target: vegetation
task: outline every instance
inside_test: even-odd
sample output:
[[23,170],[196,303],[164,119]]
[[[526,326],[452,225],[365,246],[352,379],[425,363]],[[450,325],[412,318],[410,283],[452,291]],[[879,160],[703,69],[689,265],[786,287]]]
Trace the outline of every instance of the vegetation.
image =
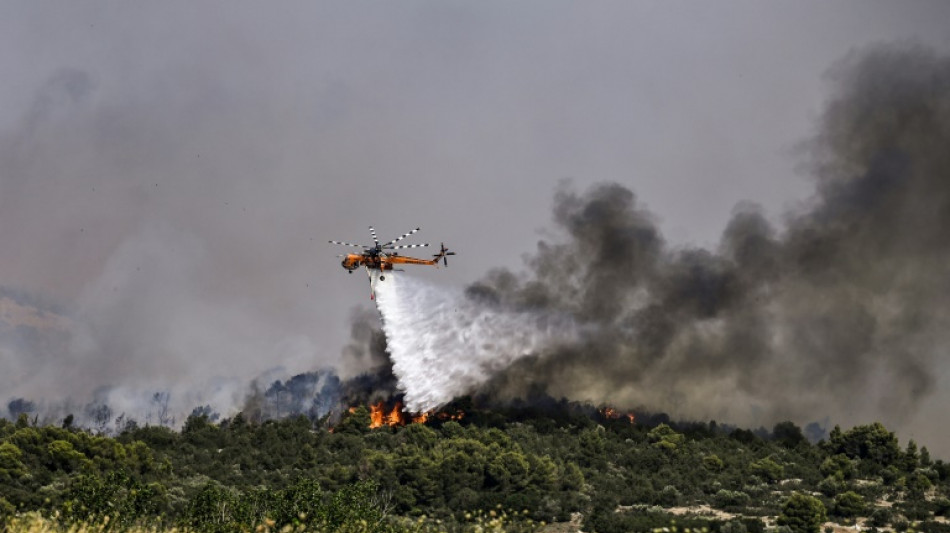
[[950,467],[911,442],[902,450],[895,436],[880,424],[832,430],[827,439],[813,446],[793,423],[783,422],[769,432],[725,428],[711,423],[671,423],[663,416],[637,423],[562,404],[553,409],[476,410],[468,403],[456,407],[467,414],[457,421],[432,417],[424,423],[370,429],[367,409],[358,408],[333,425],[303,417],[249,424],[242,414],[213,424],[205,413],[190,416],[179,433],[165,427],[128,424],[117,436],[98,435],[64,422],[63,427],[35,427],[24,414],[15,422],[0,420],[0,524],[11,531],[104,530],[178,527],[182,531],[215,532],[288,528],[301,531],[539,531],[546,523],[583,520],[583,531],[602,533],[655,530],[676,522],[677,529],[729,533],[759,533],[772,526],[794,532],[818,533],[827,517],[841,524],[862,520],[871,527],[950,533],[950,526],[934,518],[950,513]]
[[788,527],[794,533],[819,533],[822,524],[826,519],[826,510],[824,505],[817,497],[796,493],[788,498],[783,505],[781,514],[778,519],[778,524]]

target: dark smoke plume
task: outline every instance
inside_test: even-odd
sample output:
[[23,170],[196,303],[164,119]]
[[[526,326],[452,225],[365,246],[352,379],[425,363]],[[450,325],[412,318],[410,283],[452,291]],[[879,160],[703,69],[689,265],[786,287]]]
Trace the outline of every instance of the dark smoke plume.
[[340,404],[346,406],[363,405],[392,398],[398,394],[396,381],[388,355],[386,337],[380,326],[379,316],[377,312],[366,308],[358,308],[353,311],[351,318],[351,340],[343,349],[342,370],[347,378],[342,384],[340,399]]
[[775,229],[754,205],[740,204],[715,251],[672,247],[665,242],[652,216],[629,189],[619,184],[601,184],[581,194],[564,185],[555,196],[554,221],[568,236],[563,242],[540,242],[524,276],[498,269],[467,289],[470,298],[509,310],[537,310],[571,314],[584,333],[575,341],[522,359],[492,379],[485,389],[496,395],[515,398],[538,389],[558,397],[667,409],[679,416],[714,417],[739,421],[795,419],[806,421],[825,414],[852,421],[868,417],[894,422],[911,412],[934,387],[937,364],[945,359],[950,333],[950,162],[950,60],[920,47],[881,47],[845,58],[830,74],[836,90],[821,119],[819,134],[806,147],[807,170],[814,178],[817,190],[808,205],[789,215],[784,230]]

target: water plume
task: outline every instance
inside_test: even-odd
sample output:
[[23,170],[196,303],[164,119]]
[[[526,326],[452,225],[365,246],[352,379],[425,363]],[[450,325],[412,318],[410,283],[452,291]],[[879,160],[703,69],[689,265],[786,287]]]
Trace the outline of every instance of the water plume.
[[565,315],[551,313],[502,311],[466,297],[463,291],[434,286],[408,275],[387,274],[385,281],[376,284],[376,298],[382,319],[392,366],[407,409],[416,412],[431,410],[477,387],[519,358],[547,348],[573,335],[573,321]]

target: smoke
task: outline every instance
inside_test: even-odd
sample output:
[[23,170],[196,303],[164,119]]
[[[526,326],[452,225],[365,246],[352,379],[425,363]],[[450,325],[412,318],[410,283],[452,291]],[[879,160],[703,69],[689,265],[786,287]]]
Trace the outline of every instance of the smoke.
[[850,55],[829,73],[836,90],[821,119],[819,133],[804,147],[805,169],[815,179],[815,197],[787,216],[784,228],[778,230],[754,204],[738,205],[716,251],[672,246],[664,240],[652,215],[627,186],[605,183],[579,194],[564,183],[554,196],[554,221],[564,238],[541,241],[527,260],[527,272],[493,271],[465,291],[465,297],[405,278],[377,286],[394,372],[411,408],[427,409],[458,394],[478,391],[496,398],[516,398],[539,390],[556,397],[666,410],[678,416],[761,424],[789,418],[805,422],[830,415],[836,421],[880,420],[899,426],[935,389],[950,343],[950,193],[950,60],[915,46],[888,46]]
[[253,377],[273,372],[282,376],[314,368],[318,349],[308,337],[281,334],[261,324],[258,316],[245,306],[232,305],[207,291],[202,283],[208,261],[203,244],[193,236],[158,222],[135,233],[135,238],[118,245],[104,265],[100,275],[84,288],[72,308],[59,313],[46,311],[27,296],[5,298],[0,352],[9,363],[0,379],[0,389],[11,396],[34,399],[44,416],[55,419],[72,411],[85,413],[84,402],[108,406],[117,415],[123,412],[140,420],[158,423],[153,399],[156,393],[169,395],[162,409],[181,422],[194,406],[207,405],[221,413],[234,413],[248,394],[248,384]]
[[[946,367],[948,263],[950,84],[948,60],[920,47],[893,46],[852,54],[829,75],[835,89],[814,139],[803,147],[803,169],[815,182],[815,196],[776,225],[755,205],[738,205],[715,250],[676,247],[667,241],[641,200],[624,184],[604,184],[579,192],[563,185],[554,196],[554,223],[562,235],[539,242],[521,274],[497,269],[462,292],[447,291],[398,275],[377,285],[388,340],[375,329],[372,316],[358,316],[345,355],[338,395],[356,398],[403,393],[420,410],[473,390],[508,399],[539,389],[553,396],[670,411],[679,416],[750,422],[830,417],[843,423],[865,419],[899,422],[933,394]],[[0,263],[7,288],[0,287],[0,386],[9,411],[56,412],[101,419],[103,405],[144,418],[186,414],[197,405],[227,414],[254,404],[262,414],[309,410],[333,381],[290,377],[328,364],[340,354],[324,351],[340,311],[305,292],[311,282],[327,295],[343,291],[312,269],[323,256],[306,248],[316,228],[351,219],[354,202],[364,199],[363,176],[386,175],[385,185],[412,191],[387,172],[438,167],[397,152],[369,161],[365,153],[391,149],[390,133],[403,131],[405,115],[397,113],[382,124],[378,107],[353,103],[371,101],[380,80],[374,77],[355,87],[323,80],[302,87],[250,53],[228,62],[215,54],[231,42],[218,37],[211,48],[182,45],[185,65],[172,55],[160,70],[139,70],[135,55],[124,61],[135,76],[116,76],[110,67],[67,68],[53,71],[21,116],[0,133]],[[504,138],[499,145],[439,144],[446,132],[437,128],[424,136],[410,135],[416,153],[479,154],[523,151]],[[536,175],[552,175],[499,156],[497,166],[466,165],[505,182],[524,169],[524,190],[537,191]],[[316,94],[317,125],[294,93]],[[402,108],[414,120],[419,109],[431,112],[432,93],[419,92],[423,105]],[[206,28],[199,24],[186,44],[207,41]],[[555,148],[588,139],[588,126],[581,137],[560,137]],[[473,177],[462,192],[489,188]],[[311,400],[284,402],[290,389]],[[564,108],[557,99],[539,115]],[[440,194],[459,193],[452,182]],[[316,198],[347,199],[318,205]],[[478,112],[496,101],[482,100]]]
[[[231,415],[243,406],[251,379],[276,373],[281,379],[337,361],[338,349],[326,350],[314,323],[329,329],[316,319],[320,308],[307,291],[323,277],[311,273],[309,228],[301,222],[304,197],[311,197],[312,179],[291,170],[263,181],[258,174],[267,147],[302,138],[295,122],[277,131],[254,119],[267,133],[258,136],[236,125],[247,117],[238,111],[262,108],[221,97],[226,82],[206,73],[172,69],[174,91],[158,84],[146,92],[92,70],[61,68],[49,75],[17,122],[0,131],[0,271],[0,389],[5,403],[22,397],[34,402],[36,413],[53,421],[73,412],[78,421],[102,405],[142,421],[155,417],[154,394],[168,394],[166,410],[180,422],[195,406],[204,405]],[[309,170],[314,167],[306,156],[293,161]],[[294,189],[299,195],[277,194],[277,189]],[[200,105],[214,99],[216,106]]]

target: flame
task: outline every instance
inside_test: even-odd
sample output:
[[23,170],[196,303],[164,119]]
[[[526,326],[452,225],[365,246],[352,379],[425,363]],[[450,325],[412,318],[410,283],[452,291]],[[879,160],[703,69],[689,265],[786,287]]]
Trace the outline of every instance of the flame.
[[452,420],[454,421],[461,420],[465,415],[464,411],[459,410],[455,412],[457,413],[440,412],[437,414],[437,418],[444,421],[447,420]]
[[380,428],[383,424],[385,414],[384,413],[385,405],[383,401],[376,402],[376,404],[370,405],[370,418],[371,416],[370,428]]
[[[404,411],[402,403],[397,401],[391,409],[387,406],[386,402],[381,400],[373,404],[369,405],[370,415],[370,423],[369,428],[374,429],[384,427],[401,427],[411,423],[416,424],[424,424],[433,418],[443,421],[452,420],[456,421],[460,420],[464,417],[465,413],[460,410],[454,413],[429,411],[413,415]],[[357,407],[351,407],[348,411],[353,414],[356,411]]]
[[403,406],[401,402],[396,402],[392,409],[388,410],[384,401],[380,401],[370,406],[370,412],[371,422],[369,427],[374,429],[386,426],[391,427],[404,426],[407,422],[407,417],[402,410]]
[[402,406],[401,402],[396,402],[396,403],[391,411],[386,417],[385,422],[388,426],[393,427],[398,426],[402,426],[406,424],[405,419],[402,412]]
[[635,424],[635,414],[630,412],[626,413],[620,413],[617,409],[607,406],[605,406],[599,410],[600,414],[606,419],[611,420],[615,420],[623,418],[627,418],[631,424]]

